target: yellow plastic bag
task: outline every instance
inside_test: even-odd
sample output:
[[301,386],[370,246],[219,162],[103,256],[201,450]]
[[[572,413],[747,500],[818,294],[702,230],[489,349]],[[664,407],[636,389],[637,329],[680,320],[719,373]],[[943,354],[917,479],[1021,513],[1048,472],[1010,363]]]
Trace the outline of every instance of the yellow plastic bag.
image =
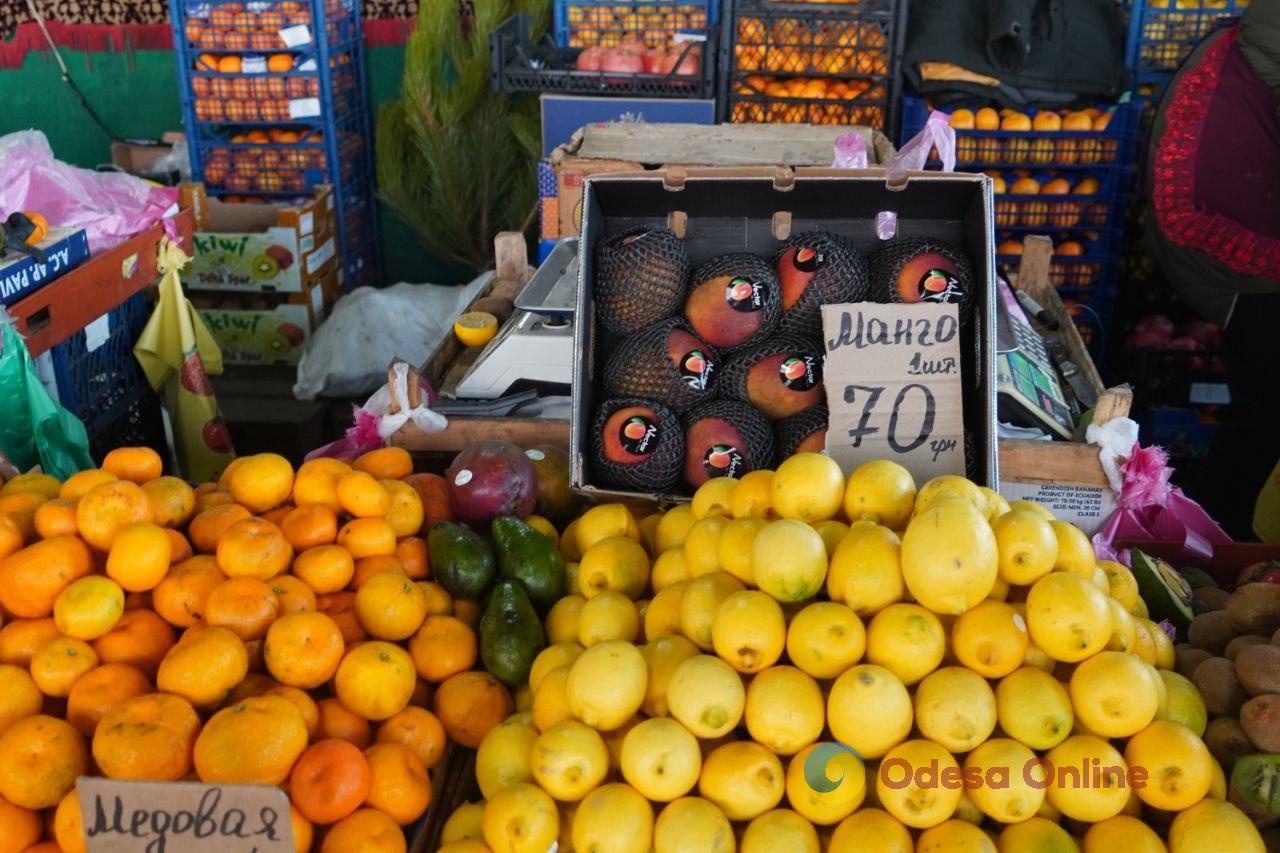
[[1280,543],[1280,461],[1277,464],[1263,485],[1255,503],[1253,519],[1253,530],[1262,542]]

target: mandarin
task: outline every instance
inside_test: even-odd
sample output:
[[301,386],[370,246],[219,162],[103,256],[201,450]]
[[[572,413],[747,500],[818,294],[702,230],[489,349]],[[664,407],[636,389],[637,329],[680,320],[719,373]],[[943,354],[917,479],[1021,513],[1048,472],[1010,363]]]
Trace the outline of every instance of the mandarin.
[[87,771],[88,752],[80,734],[67,722],[47,715],[37,714],[19,721],[0,734],[0,795],[10,802],[27,809],[42,809],[54,806],[74,787],[76,779]]
[[295,550],[301,552],[308,549],[331,544],[336,540],[338,528],[337,514],[330,508],[322,504],[306,504],[290,509],[278,525],[286,539]]
[[208,598],[213,589],[228,578],[219,568],[215,559],[207,555],[199,555],[172,566],[168,574],[152,591],[152,605],[156,613],[171,625],[182,628],[191,627],[203,620]]
[[192,520],[188,528],[188,535],[194,548],[202,554],[215,554],[218,542],[226,530],[236,523],[251,518],[251,513],[245,507],[232,503],[225,503],[201,511]]
[[209,625],[228,628],[242,640],[247,641],[263,637],[279,614],[279,602],[268,583],[249,577],[232,577],[220,584],[212,590],[206,602],[205,619]]
[[95,652],[85,641],[66,637],[58,637],[45,644],[32,657],[29,669],[32,678],[38,688],[47,696],[58,698],[66,697],[77,680],[98,665],[99,661]]
[[36,651],[48,642],[62,635],[51,617],[36,619],[19,619],[11,622],[0,629],[0,664],[8,664],[27,668]]
[[229,629],[215,626],[196,626],[187,629],[179,640],[168,652],[158,668],[156,684],[160,690],[181,696],[197,707],[208,708],[218,705],[234,687],[244,679],[249,670],[249,654],[243,641]]
[[207,721],[196,740],[194,748],[194,767],[201,780],[207,783],[237,783],[279,785],[287,778],[294,764],[306,748],[308,738],[306,725],[301,713],[290,700],[281,697],[264,695],[246,699],[219,711]]
[[354,559],[380,555],[393,555],[396,547],[396,537],[394,528],[383,518],[356,518],[343,525],[338,532],[337,544],[345,548]]
[[77,524],[81,538],[90,546],[100,551],[108,551],[119,531],[133,523],[154,521],[150,502],[140,486],[126,480],[117,480],[94,487],[79,500],[76,509]]
[[387,719],[407,706],[415,687],[416,675],[411,658],[405,650],[389,642],[375,640],[362,643],[347,650],[334,677],[334,693],[344,706],[368,720],[376,721]]
[[113,474],[119,478],[140,485],[161,476],[163,469],[163,462],[159,454],[151,447],[122,447],[110,451],[103,460],[101,467],[103,471]]
[[413,463],[409,452],[399,447],[384,447],[364,453],[352,462],[352,469],[370,474],[377,480],[390,479],[398,480],[413,474]]
[[406,576],[416,580],[423,580],[430,576],[429,558],[426,541],[422,537],[410,536],[398,540],[394,556],[400,561]]
[[230,472],[227,488],[238,503],[256,512],[265,512],[285,502],[291,495],[294,483],[294,471],[287,459],[275,453],[262,453],[247,457]]
[[61,535],[78,535],[75,511],[76,501],[71,499],[57,498],[43,502],[37,507],[33,516],[32,523],[38,536],[45,539]]
[[76,501],[95,487],[119,479],[114,473],[100,469],[89,469],[75,473],[61,484],[57,496],[61,498]]
[[327,682],[336,672],[345,652],[345,645],[340,628],[333,619],[321,612],[301,612],[281,616],[268,628],[264,650],[264,659],[267,669],[281,684],[306,689],[313,689]]
[[323,825],[332,824],[348,816],[363,804],[370,790],[371,771],[369,763],[360,749],[344,739],[330,738],[319,741],[307,748],[298,759],[289,776],[289,792],[294,805],[310,822]]
[[376,809],[362,808],[337,823],[325,834],[320,853],[351,853],[356,850],[362,853],[406,853],[407,844],[403,830],[391,817]]
[[416,535],[422,528],[425,515],[421,499],[413,487],[398,480],[385,479],[378,481],[389,497],[389,506],[384,516],[395,531],[398,538]]
[[76,580],[88,574],[93,566],[90,551],[81,540],[71,536],[58,536],[41,540],[0,560],[0,606],[14,616],[25,618],[39,618],[51,615],[55,601],[65,588]]
[[437,687],[433,709],[451,739],[469,748],[476,749],[486,734],[514,712],[514,701],[506,687],[487,672],[469,671],[454,675]]
[[289,575],[281,575],[272,579],[269,585],[279,604],[279,613],[282,615],[316,610],[316,594],[305,582],[296,577]]
[[141,522],[126,526],[117,535],[108,554],[106,562],[106,574],[127,591],[138,592],[154,589],[163,579],[168,572],[173,559],[173,543],[165,529],[153,523]]
[[447,746],[447,741],[443,725],[433,713],[425,708],[411,704],[382,723],[378,728],[377,741],[401,743],[413,750],[428,771],[443,759]]
[[384,516],[390,507],[390,496],[374,477],[364,471],[354,471],[341,477],[336,486],[338,501],[345,512],[357,518],[371,518]]
[[365,750],[370,772],[370,779],[366,800],[367,804],[385,813],[402,826],[410,824],[424,814],[431,800],[432,788],[426,767],[414,751],[404,744],[392,742],[379,742]]
[[9,664],[0,664],[0,733],[19,720],[39,713],[43,703],[43,696],[27,671],[23,668]]
[[326,506],[335,512],[340,512],[342,508],[337,496],[336,486],[339,479],[353,470],[348,464],[337,459],[321,458],[305,462],[298,469],[293,488],[293,500],[296,505],[318,504]]
[[478,655],[476,634],[464,623],[455,617],[444,615],[434,615],[427,618],[410,641],[408,648],[419,676],[427,681],[441,682],[458,673],[471,669],[475,664]]
[[182,697],[166,693],[148,693],[127,699],[107,711],[96,728],[92,738],[92,748],[94,759],[102,773],[109,778],[141,780],[176,781],[188,775],[192,768],[192,751],[200,726],[200,720],[191,704]]
[[304,551],[294,559],[293,574],[304,582],[315,592],[320,594],[337,592],[345,588],[354,576],[354,561],[347,549],[337,545],[326,545]]
[[369,721],[350,711],[337,698],[326,698],[317,703],[319,718],[317,736],[324,738],[337,738],[351,743],[361,749],[367,747],[372,739],[372,729]]
[[287,570],[293,558],[293,550],[278,527],[261,518],[248,518],[233,524],[224,531],[218,541],[216,552],[218,567],[229,577],[250,577],[266,581]]
[[111,631],[95,639],[92,645],[102,664],[125,664],[137,669],[149,678],[154,678],[161,661],[176,641],[173,629],[160,615],[149,609],[126,610]]
[[72,686],[67,698],[66,718],[84,737],[92,737],[99,722],[108,712],[126,700],[151,692],[152,688],[146,676],[139,670],[129,665],[116,663],[101,665],[81,676]]
[[195,493],[191,486],[179,478],[171,476],[162,476],[143,484],[142,488],[151,505],[155,523],[166,528],[179,527],[186,524],[194,514],[196,501]]

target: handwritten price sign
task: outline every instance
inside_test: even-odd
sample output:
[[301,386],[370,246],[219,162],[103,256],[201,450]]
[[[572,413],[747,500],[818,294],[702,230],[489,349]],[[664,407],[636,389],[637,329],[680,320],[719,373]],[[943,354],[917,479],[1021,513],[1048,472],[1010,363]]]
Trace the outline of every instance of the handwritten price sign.
[[941,474],[965,474],[959,320],[955,304],[891,304],[857,303],[822,306],[825,352],[824,377],[829,413],[826,451],[847,473],[870,459],[889,458],[907,467],[918,484]]

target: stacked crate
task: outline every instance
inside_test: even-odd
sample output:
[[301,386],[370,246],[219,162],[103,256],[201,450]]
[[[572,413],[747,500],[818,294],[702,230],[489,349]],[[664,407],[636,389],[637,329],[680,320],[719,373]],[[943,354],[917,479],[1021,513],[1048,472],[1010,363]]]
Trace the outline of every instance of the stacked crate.
[[890,132],[896,125],[901,82],[899,67],[905,30],[906,3],[899,0],[868,0],[852,3],[780,2],[773,0],[734,0],[722,28],[722,121],[738,123],[788,123],[864,125]]
[[[1043,233],[1053,240],[1055,248],[1049,275],[1087,343],[1098,356],[1113,315],[1136,137],[1136,110],[1127,102],[1109,108],[1039,116],[984,111],[976,116],[975,128],[956,128],[956,170],[990,173],[995,183],[995,216],[997,263],[1016,270],[1024,236]],[[923,127],[929,111],[922,99],[905,98],[902,139],[903,144]],[[951,123],[969,125],[970,120],[958,121],[958,110]],[[978,130],[995,124],[1004,129]]]
[[308,196],[318,185],[331,184],[335,192],[338,244],[348,288],[378,281],[376,210],[359,2],[352,0],[170,0],[181,92],[193,174],[203,181],[209,194],[224,201],[287,202]]

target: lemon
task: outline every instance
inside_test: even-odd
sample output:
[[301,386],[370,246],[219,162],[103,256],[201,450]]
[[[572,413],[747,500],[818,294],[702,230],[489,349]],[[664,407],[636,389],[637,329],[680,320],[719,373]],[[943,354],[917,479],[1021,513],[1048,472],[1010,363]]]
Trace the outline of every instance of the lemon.
[[1143,787],[1134,786],[1138,796],[1147,806],[1167,811],[1180,811],[1188,808],[1208,795],[1213,779],[1214,759],[1200,737],[1182,724],[1158,719],[1132,736],[1125,747],[1124,757],[1129,766],[1146,770],[1147,782]]
[[619,592],[631,599],[639,598],[648,586],[650,570],[650,561],[642,545],[637,541],[627,536],[612,536],[598,541],[585,550],[579,563],[578,576],[578,586],[583,596],[589,599],[598,594],[607,590]]
[[620,727],[638,710],[645,696],[647,683],[647,667],[643,657],[633,645],[624,641],[605,641],[589,647],[571,666],[566,686],[566,694],[574,716],[591,727],[604,731]]
[[558,800],[567,801],[578,801],[602,782],[608,771],[609,757],[603,738],[594,729],[575,720],[565,720],[542,732],[532,744],[531,759],[532,775],[542,789]]
[[453,328],[454,334],[464,347],[480,347],[486,345],[496,336],[498,329],[498,320],[496,316],[490,313],[481,311],[472,311],[461,314],[454,323]]
[[614,730],[601,733],[609,756],[609,770],[616,776],[621,773],[621,756],[622,746],[627,734],[645,719],[638,713]]
[[889,606],[875,615],[867,626],[866,660],[889,670],[906,685],[912,685],[939,666],[945,653],[945,632],[937,616],[919,605],[900,603]]
[[579,595],[566,595],[555,603],[547,614],[545,621],[547,640],[551,644],[577,643],[581,608],[587,599]]
[[491,798],[506,786],[534,780],[531,762],[533,747],[539,735],[533,723],[531,714],[525,713],[515,715],[492,729],[485,735],[476,753],[475,760],[476,779],[482,795],[487,798]]
[[564,591],[565,595],[581,596],[581,591],[578,584],[578,576],[579,562],[565,562],[565,582]]
[[[1037,784],[1049,783],[1046,793],[1048,801],[1066,817],[1085,822],[1098,822],[1119,814],[1129,798],[1128,768],[1119,752],[1105,740],[1089,735],[1073,735],[1045,754],[1046,764],[1035,771],[1034,778]],[[1052,778],[1047,777],[1047,767],[1052,764]]]
[[829,561],[836,548],[849,531],[849,526],[843,522],[835,519],[829,519],[812,525],[823,541]]
[[784,793],[785,775],[779,759],[765,747],[751,741],[734,741],[718,747],[705,757],[699,780],[699,794],[714,804],[732,821],[749,821],[778,805]]
[[792,603],[806,600],[821,591],[827,570],[827,559],[825,546],[819,534],[809,525],[797,520],[785,519],[767,523],[756,535],[752,550],[752,572],[756,585],[778,601]]
[[824,697],[815,680],[793,666],[775,666],[757,674],[747,687],[744,714],[747,729],[753,739],[767,747],[777,755],[792,755],[812,743],[821,735],[824,724]]
[[937,613],[959,614],[986,598],[993,588],[997,577],[998,553],[995,538],[985,518],[966,501],[940,498],[924,511],[917,511],[902,538],[901,561],[904,581],[912,596],[921,604]]
[[661,553],[653,562],[650,577],[650,584],[655,593],[674,585],[686,582],[692,577],[685,559],[685,554],[683,546],[677,546]]
[[913,708],[911,698],[902,682],[890,671],[880,666],[861,664],[851,668],[836,679],[829,692],[827,707],[828,724],[834,738],[855,749],[864,760],[879,758],[903,741],[911,731],[913,720]]
[[741,853],[773,853],[784,850],[799,853],[820,853],[821,848],[817,833],[812,824],[791,809],[774,809],[752,820],[744,831],[739,849]]
[[1038,759],[1034,752],[1018,741],[1007,738],[994,738],[979,745],[966,756],[963,765],[967,776],[972,773],[980,780],[977,784],[966,787],[966,793],[982,813],[1001,823],[1014,823],[1028,819],[1036,814],[1045,799],[1045,791],[1028,780],[1026,773]]
[[718,559],[718,543],[720,536],[727,525],[728,520],[720,516],[712,516],[696,521],[690,528],[683,544],[685,563],[692,579],[721,570]]
[[999,576],[1009,584],[1030,585],[1052,570],[1058,556],[1058,540],[1050,523],[1038,514],[1025,510],[1013,510],[999,517],[991,524],[999,554]]
[[[824,826],[838,823],[851,814],[862,804],[866,794],[866,777],[862,761],[846,747],[829,741],[809,745],[794,756],[787,767],[786,784],[787,799],[792,808],[809,821]],[[816,776],[820,785],[816,787],[809,781]]]
[[607,850],[611,853],[649,853],[652,843],[654,821],[652,805],[630,785],[615,783],[605,785],[590,793],[580,804],[574,816],[571,840],[574,850],[583,851]]
[[1096,565],[1104,571],[1108,579],[1109,589],[1109,595],[1120,603],[1126,610],[1131,612],[1139,596],[1139,592],[1136,580],[1132,573],[1125,565],[1109,560],[1100,560]]
[[743,584],[732,576],[724,572],[715,572],[695,578],[686,585],[681,605],[681,625],[683,633],[701,649],[709,651],[715,646],[712,629],[719,606],[730,594],[744,590]]
[[772,482],[774,471],[766,469],[748,472],[740,479],[737,487],[733,492],[730,509],[732,517],[737,519],[748,518],[772,519],[777,518],[772,506]]
[[1106,597],[1086,579],[1078,575],[1062,572],[1054,572],[1038,580],[1028,592],[1026,602],[1026,619],[1031,640],[1054,660],[1069,662],[1081,661],[1104,649],[1111,636],[1111,616]]
[[1087,536],[1075,525],[1059,520],[1055,520],[1049,523],[1058,542],[1058,554],[1054,566],[1054,571],[1062,571],[1091,578],[1097,565],[1092,545]]
[[1023,666],[1029,666],[1034,667],[1048,673],[1053,673],[1057,665],[1057,663],[1037,646],[1033,643],[1029,643],[1023,662]]
[[861,618],[867,619],[889,605],[903,599],[905,590],[900,558],[900,539],[892,530],[870,521],[854,521],[849,531],[837,546],[831,557],[827,581],[828,596],[847,605]]
[[914,844],[909,832],[903,824],[884,810],[877,808],[861,808],[840,823],[832,834],[828,848],[831,853],[865,850],[880,853],[914,853]]
[[986,507],[986,516],[989,523],[993,523],[996,519],[1010,511],[1010,506],[1007,500],[1001,496],[998,492],[986,487],[980,486],[979,489],[985,499]]
[[567,694],[567,685],[571,666],[566,665],[553,669],[541,678],[538,690],[534,692],[531,712],[535,726],[540,731],[545,731],[556,724],[573,717]]
[[733,853],[735,846],[733,828],[721,810],[711,802],[700,797],[684,797],[670,803],[663,808],[654,825],[654,853],[684,853],[688,851],[699,851],[703,853]]
[[1175,672],[1160,670],[1158,674],[1165,684],[1167,699],[1163,712],[1157,718],[1183,724],[1197,736],[1203,736],[1207,725],[1207,711],[1202,697],[1190,680]]
[[543,677],[552,670],[563,666],[568,667],[583,653],[584,647],[575,642],[552,644],[541,651],[535,658],[530,669],[528,681],[530,689],[536,692]]
[[[1215,760],[1212,765],[1213,777],[1209,791],[1208,796],[1215,799],[1224,800],[1228,799],[1228,786],[1223,769],[1219,763]],[[1139,803],[1139,814],[1141,808]]]
[[648,554],[657,554],[656,545],[656,529],[662,518],[661,513],[655,512],[641,518],[638,522],[641,534],[641,543]]
[[1244,813],[1232,804],[1218,800],[1206,799],[1179,814],[1173,821],[1169,829],[1168,842],[1169,853],[1200,853],[1204,851],[1231,851],[1235,853],[1264,853],[1265,847],[1257,829]]
[[464,803],[454,810],[445,822],[441,832],[440,840],[442,844],[469,839],[481,840],[483,838],[482,819],[484,808],[484,802],[477,803]]
[[1129,652],[1133,651],[1137,641],[1133,618],[1118,600],[1108,597],[1107,603],[1111,618],[1111,635],[1106,646],[1107,651]]
[[695,519],[690,504],[681,504],[662,514],[654,534],[654,542],[656,553],[661,554],[673,548],[683,545],[685,538]]
[[812,677],[820,679],[833,679],[861,660],[865,650],[866,634],[862,622],[850,608],[835,602],[816,602],[805,607],[793,617],[786,634],[786,649],[788,657],[793,664]]
[[787,636],[787,628],[781,607],[765,593],[754,590],[745,590],[728,595],[717,608],[712,627],[713,646],[717,655],[741,673],[757,673],[773,665],[782,654]]
[[967,752],[986,740],[995,728],[997,718],[996,701],[991,688],[981,676],[963,667],[944,667],[925,677],[917,686],[914,703],[914,710],[917,729],[925,737],[955,753]]
[[838,463],[827,455],[814,452],[799,452],[788,458],[777,467],[771,482],[771,503],[773,509],[781,518],[813,523],[833,518],[840,510],[845,488],[844,476]]
[[738,485],[738,480],[728,477],[717,477],[708,480],[696,489],[690,505],[693,518],[699,520],[713,515],[732,517],[731,504],[733,495]]
[[683,660],[675,666],[666,684],[666,701],[670,714],[697,737],[707,739],[721,737],[737,726],[742,717],[745,701],[745,692],[740,676],[724,661],[709,655],[696,655]]
[[940,475],[928,481],[920,487],[915,500],[914,515],[920,515],[938,500],[953,497],[959,498],[976,510],[986,520],[987,501],[979,486],[963,477],[956,475]]
[[645,698],[642,704],[643,712],[652,717],[668,715],[667,688],[671,675],[680,663],[699,654],[698,648],[683,636],[673,634],[652,639],[640,649],[648,668],[648,679]]
[[971,823],[958,819],[951,819],[923,831],[917,841],[916,853],[995,853],[996,848],[994,842],[980,829]]
[[623,740],[621,750],[621,769],[624,779],[649,800],[660,802],[669,802],[683,796],[696,785],[701,770],[702,758],[697,739],[675,720],[665,717],[643,720],[628,732]]
[[752,546],[757,535],[767,522],[756,517],[730,520],[724,527],[717,541],[717,562],[721,570],[731,574],[746,585],[754,585],[752,570]]
[[643,622],[645,640],[651,641],[660,637],[679,634],[681,630],[681,614],[683,598],[686,582],[680,582],[656,592],[645,612]]
[[1104,651],[1080,663],[1070,677],[1069,690],[1076,718],[1091,731],[1105,738],[1126,738],[1141,730],[1154,719],[1158,703],[1157,694],[1150,681],[1146,666],[1137,658],[1124,652]]
[[516,711],[522,713],[531,713],[532,707],[533,693],[528,684],[524,683],[515,688],[513,695],[514,706]]
[[991,592],[987,595],[987,600],[1002,601],[1007,601],[1011,590],[1009,583],[998,576]]
[[574,519],[562,530],[559,542],[559,550],[563,559],[567,563],[576,563],[582,554],[578,546],[577,533],[578,520]]
[[641,536],[637,522],[628,507],[620,503],[599,504],[585,511],[572,525],[579,555],[584,554],[591,546],[604,539],[616,536],[626,536],[639,543]]
[[960,799],[961,787],[942,784],[943,775],[958,778],[959,767],[953,755],[941,746],[928,740],[917,739],[903,742],[886,754],[882,760],[876,784],[877,796],[884,809],[908,827],[923,829],[942,823],[953,815]]
[[1134,639],[1131,651],[1136,656],[1146,663],[1154,666],[1156,659],[1155,631],[1160,630],[1157,626],[1154,631],[1150,626],[1154,624],[1143,618],[1132,618],[1132,625],[1134,632]]
[[850,521],[867,520],[894,530],[901,530],[910,518],[916,496],[915,483],[909,471],[897,463],[887,460],[875,460],[863,464],[850,473],[846,483],[843,503],[845,515]]
[[1144,600],[1140,596],[1135,602],[1133,607],[1131,609],[1131,614],[1144,619],[1149,617],[1149,613]]
[[1159,624],[1144,618],[1143,621],[1154,644],[1154,659],[1148,662],[1160,669],[1172,669],[1176,661],[1173,643],[1170,637]]
[[1119,815],[1091,826],[1084,835],[1084,853],[1112,853],[1112,851],[1125,851],[1125,853],[1165,853],[1166,847],[1156,832],[1136,817]]
[[1023,667],[1003,678],[996,686],[995,693],[998,722],[1004,733],[1034,750],[1046,750],[1055,747],[1070,735],[1074,720],[1072,705],[1066,688],[1050,674],[1032,667]]
[[951,632],[951,648],[958,662],[986,678],[997,679],[1009,674],[1022,665],[1029,642],[1025,621],[1013,606],[1001,601],[986,600],[957,617]]
[[606,640],[621,640],[633,643],[639,634],[640,618],[636,603],[623,594],[612,591],[605,591],[586,601],[582,606],[578,622],[579,628],[578,643],[586,649]]
[[[572,850],[572,831],[573,821],[581,801],[574,801],[570,802],[558,801],[556,805],[559,813],[560,823],[560,831],[557,841],[557,850]],[[486,851],[474,851],[474,853],[486,853]],[[446,853],[446,851],[438,851],[438,853]]]
[[1018,510],[1031,512],[1036,514],[1048,521],[1054,521],[1055,517],[1050,509],[1042,504],[1033,501],[1025,500],[1015,500],[1009,502],[1010,510]]
[[520,853],[545,853],[557,840],[559,833],[559,815],[553,799],[536,786],[528,783],[519,783],[502,789],[485,803],[482,818],[483,839],[490,849]]
[[999,849],[1002,853],[1080,853],[1080,848],[1070,834],[1053,820],[1038,816],[1021,822],[1008,825],[1001,832],[998,839]]
[[960,799],[953,817],[955,819],[965,821],[975,826],[980,826],[985,819],[985,815],[970,797],[966,791],[962,790]]

